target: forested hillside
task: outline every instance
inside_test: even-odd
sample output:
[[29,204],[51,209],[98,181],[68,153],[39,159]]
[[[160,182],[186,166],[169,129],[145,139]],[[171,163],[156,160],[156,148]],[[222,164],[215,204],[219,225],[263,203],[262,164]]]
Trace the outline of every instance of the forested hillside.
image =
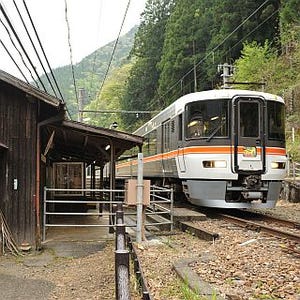
[[[147,110],[160,109],[171,103],[182,94],[219,87],[221,78],[217,71],[218,64],[229,63],[235,67],[234,81],[264,82],[264,91],[275,93],[285,97],[287,104],[287,132],[289,139],[292,126],[296,129],[295,142],[288,144],[292,156],[299,158],[299,147],[297,141],[299,133],[300,90],[300,0],[240,1],[218,0],[195,0],[191,1],[181,0],[168,1],[164,0],[154,0],[148,1],[143,20],[136,36],[136,42],[133,50],[136,60],[131,70],[124,96],[121,100],[122,107],[127,110],[142,108]],[[133,119],[123,114],[123,121],[126,128],[133,128],[149,116],[140,116],[135,124]],[[261,89],[261,85],[242,85],[235,88]],[[156,46],[156,56],[148,49]]]
[[[273,48],[280,50],[280,1],[241,1],[235,2],[227,0],[202,0],[186,1],[182,0],[170,1],[158,0],[154,1],[148,1],[143,20],[137,34],[138,41],[135,45],[133,52],[136,56],[137,60],[128,79],[127,91],[122,101],[123,108],[130,108],[137,107],[139,102],[144,109],[162,108],[171,103],[181,95],[191,92],[205,90],[217,87],[220,77],[217,73],[217,64],[232,63],[240,57],[243,43],[255,41],[260,45],[269,40]],[[151,55],[148,49],[156,44],[156,55]],[[128,127],[133,121],[124,116],[124,122]],[[145,102],[144,94],[152,97]],[[153,66],[150,70],[147,65]],[[138,86],[136,81],[139,77]]]
[[[287,132],[289,137],[292,126],[296,129],[296,142],[299,125],[300,92],[300,0],[243,0],[239,1],[221,0],[148,0],[144,12],[141,17],[141,23],[136,33],[131,51],[128,60],[123,54],[124,63],[114,68],[100,94],[95,96],[103,78],[103,71],[92,72],[93,53],[81,67],[77,66],[76,73],[83,74],[78,84],[88,90],[91,102],[85,109],[96,110],[104,109],[130,111],[154,111],[161,110],[183,94],[220,87],[221,83],[220,73],[217,72],[218,65],[226,63],[233,65],[235,69],[233,80],[241,82],[263,82],[265,91],[283,96],[287,103]],[[142,113],[136,114],[124,113],[107,114],[85,113],[90,123],[106,127],[114,121],[119,122],[119,129],[132,131],[152,115]],[[97,68],[107,64],[107,56],[97,56]],[[65,95],[73,96],[73,90],[70,76],[68,76],[69,84]],[[261,85],[242,85],[233,88],[261,89]],[[294,156],[299,155],[299,149],[292,149],[297,143],[289,145]]]
[[[84,88],[87,93],[87,104],[96,97],[103,80],[108,67],[115,41],[113,41],[93,52],[78,63],[74,65],[74,72],[77,89]],[[67,65],[53,70],[59,84],[60,88],[69,110],[72,116],[76,119],[78,110],[72,74],[71,65]],[[111,65],[110,72],[126,63],[134,42],[134,37],[138,27],[135,27],[124,35],[120,37],[116,49]],[[47,90],[51,90],[48,82],[43,76],[42,78],[47,89]]]

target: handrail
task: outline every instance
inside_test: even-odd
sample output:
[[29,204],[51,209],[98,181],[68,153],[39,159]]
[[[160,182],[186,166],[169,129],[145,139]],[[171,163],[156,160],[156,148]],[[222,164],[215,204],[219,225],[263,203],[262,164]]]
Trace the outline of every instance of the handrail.
[[293,179],[293,181],[300,180],[300,163],[293,161],[291,161],[289,165],[289,174],[291,174]]

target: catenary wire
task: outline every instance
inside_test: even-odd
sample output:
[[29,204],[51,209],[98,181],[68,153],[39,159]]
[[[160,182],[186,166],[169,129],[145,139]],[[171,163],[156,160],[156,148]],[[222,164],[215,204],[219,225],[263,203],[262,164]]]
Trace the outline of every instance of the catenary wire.
[[207,54],[192,68],[187,72],[176,82],[169,88],[168,89],[163,95],[159,96],[159,100],[160,99],[162,98],[176,86],[187,76],[192,72],[193,72],[194,68],[197,67],[203,62],[220,47],[242,26],[254,15],[268,2],[270,1],[268,0],[266,0],[245,19],[244,19],[242,23],[241,23],[230,33],[223,39],[223,41],[216,46]]
[[79,108],[79,101],[77,93],[77,87],[75,77],[74,67],[73,63],[72,48],[71,42],[70,29],[68,18],[68,11],[67,4],[67,0],[65,0],[65,19],[67,27],[68,35],[68,42],[69,46],[70,58],[71,68],[73,81],[75,94],[78,110]]
[[278,12],[279,12],[279,9],[276,10],[262,22],[259,24],[245,36],[242,38],[231,47],[224,55],[228,54],[229,52],[242,42],[250,35],[254,32],[265,23],[270,19]]
[[[62,101],[64,102],[64,99],[53,72],[46,54],[44,50],[43,46],[40,39],[33,21],[30,13],[26,4],[25,0],[23,0],[24,8],[25,6],[26,11],[31,23],[32,27],[34,30],[36,37],[38,41],[43,54],[46,61],[47,65],[49,69],[54,82],[57,90],[60,96]],[[45,73],[46,75],[46,72]]]
[[127,14],[130,4],[130,0],[128,0],[127,6],[125,11],[121,26],[119,31],[118,36],[115,42],[113,49],[108,65],[106,72],[104,76],[104,78],[102,82],[98,93],[96,99],[100,96],[102,90],[108,74],[115,52],[123,27],[125,20],[127,16]]
[[24,59],[22,54],[16,45],[9,31],[9,30],[0,17],[0,21],[3,26],[5,29],[9,37],[11,42],[15,49],[18,53],[22,61],[22,62],[28,71],[32,79],[35,83],[38,88],[39,86],[39,84],[38,83],[33,76],[31,71]]
[[2,5],[2,3],[0,3],[0,9],[8,24],[15,37],[19,44],[22,50],[31,66],[40,83],[46,93],[46,89],[36,70],[36,68],[30,58],[21,41],[14,27],[11,22]]
[[49,83],[53,91],[55,96],[57,97],[57,95],[52,83],[50,79],[44,66],[40,56],[37,50],[29,32],[27,27],[22,16],[18,7],[15,1],[16,0],[13,0],[14,5],[25,30],[28,37],[30,41],[36,55],[42,68]]
[[29,84],[29,82],[19,66],[9,51],[1,39],[0,38],[0,43],[1,43],[4,49],[11,59],[24,79],[26,82],[27,83]]

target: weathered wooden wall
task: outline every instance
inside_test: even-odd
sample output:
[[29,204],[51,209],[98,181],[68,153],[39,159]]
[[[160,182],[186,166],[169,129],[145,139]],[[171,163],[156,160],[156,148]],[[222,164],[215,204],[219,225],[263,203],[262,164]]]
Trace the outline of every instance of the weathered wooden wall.
[[[2,148],[0,152],[0,194],[0,206],[4,214],[18,244],[26,241],[32,245],[35,241],[35,220],[34,201],[36,178],[36,131],[37,121],[38,101],[29,101],[24,93],[13,87],[0,81],[0,142],[6,145],[9,148],[6,150]],[[17,189],[14,189],[14,181],[16,179],[18,184]]]

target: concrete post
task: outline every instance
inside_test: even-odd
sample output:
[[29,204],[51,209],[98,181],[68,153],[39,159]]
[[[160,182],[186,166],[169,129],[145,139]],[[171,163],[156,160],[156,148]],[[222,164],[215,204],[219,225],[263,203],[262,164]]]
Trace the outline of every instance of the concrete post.
[[136,240],[139,244],[142,240],[143,213],[143,153],[138,153],[138,160],[137,189],[137,202],[136,200],[137,206],[137,221],[136,236]]

